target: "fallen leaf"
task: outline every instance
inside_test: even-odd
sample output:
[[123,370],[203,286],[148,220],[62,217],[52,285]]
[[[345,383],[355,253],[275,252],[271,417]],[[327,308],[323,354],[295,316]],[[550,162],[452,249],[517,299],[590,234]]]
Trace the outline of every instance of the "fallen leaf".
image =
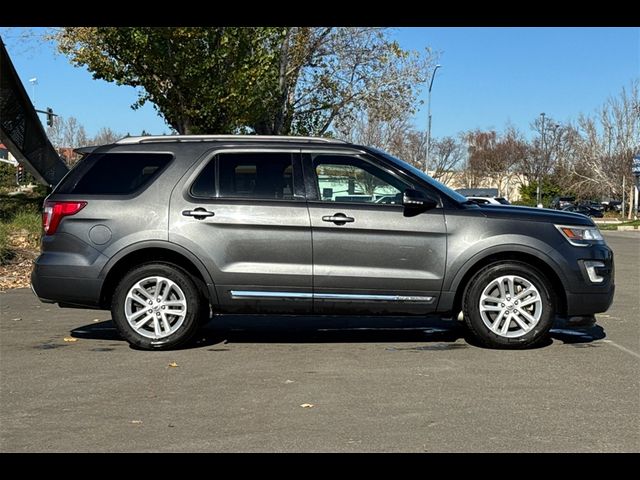
[[304,403],[300,405],[300,407],[305,408],[312,408],[316,405],[308,403]]
[[92,322],[99,322],[100,320],[96,318],[92,320],[94,321]]
[[132,424],[141,424],[144,422],[141,420],[133,420],[129,422]]
[[71,337],[64,337],[64,342],[77,342],[78,340],[77,338]]
[[294,383],[294,381],[288,379],[283,383],[288,384]]
[[23,319],[19,317],[15,318],[11,319],[14,321],[20,321]]
[[178,364],[176,362],[172,362],[168,364],[168,367],[178,367]]

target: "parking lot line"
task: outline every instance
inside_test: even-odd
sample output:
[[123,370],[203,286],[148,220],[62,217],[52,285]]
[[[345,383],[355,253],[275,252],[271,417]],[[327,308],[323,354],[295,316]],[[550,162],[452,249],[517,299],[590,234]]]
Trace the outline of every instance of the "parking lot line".
[[637,353],[612,341],[613,340],[603,340],[603,342],[605,342],[617,348],[622,351],[631,355],[639,359],[640,359],[640,354]]

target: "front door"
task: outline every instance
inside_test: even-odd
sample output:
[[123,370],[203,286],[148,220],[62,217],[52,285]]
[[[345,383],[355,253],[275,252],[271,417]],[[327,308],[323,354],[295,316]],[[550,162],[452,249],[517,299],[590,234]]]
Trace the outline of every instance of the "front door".
[[310,223],[304,193],[299,150],[263,151],[238,149],[220,151],[195,167],[187,176],[182,188],[177,188],[172,195],[169,241],[183,245],[198,255],[208,269],[215,283],[219,311],[226,312],[260,313],[269,312],[306,313],[312,309],[312,271]]
[[303,155],[306,176],[311,176],[311,192],[307,191],[313,242],[314,312],[325,314],[353,313],[422,314],[435,310],[442,286],[446,255],[446,231],[443,209],[439,207],[414,216],[407,216],[402,205],[402,195],[405,189],[417,187],[408,183],[390,169],[367,155],[307,151]]

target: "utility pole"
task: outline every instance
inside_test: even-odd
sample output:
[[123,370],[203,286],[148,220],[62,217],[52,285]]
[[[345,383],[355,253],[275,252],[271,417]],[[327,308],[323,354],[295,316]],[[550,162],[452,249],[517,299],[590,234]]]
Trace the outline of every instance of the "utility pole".
[[536,206],[538,207],[541,203],[541,190],[540,186],[541,176],[541,168],[544,163],[545,149],[545,113],[543,112],[540,114],[541,118],[542,127],[541,132],[541,151],[540,162],[538,166],[537,185],[537,199]]
[[428,91],[428,131],[426,153],[425,161],[424,170],[426,174],[428,168],[429,162],[430,149],[431,141],[431,126],[432,122],[431,105],[431,93],[435,75],[437,71],[441,66],[440,64],[436,65],[432,74],[430,83]]
[[32,87],[32,103],[35,108],[36,103],[35,92],[35,87],[38,83],[38,81],[37,77],[34,77],[29,79],[29,83],[31,83]]

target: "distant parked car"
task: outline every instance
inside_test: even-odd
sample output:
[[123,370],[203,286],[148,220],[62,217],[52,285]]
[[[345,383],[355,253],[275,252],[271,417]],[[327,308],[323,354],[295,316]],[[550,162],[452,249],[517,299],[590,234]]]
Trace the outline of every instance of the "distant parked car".
[[471,196],[467,196],[467,199],[475,202],[480,205],[484,204],[507,205],[511,205],[509,201],[503,197],[487,197]]
[[591,208],[600,212],[604,212],[604,207],[601,203],[594,201],[583,201],[585,202],[581,202],[577,205],[581,206],[585,206]]
[[562,209],[564,211],[583,214],[590,217],[601,218],[603,217],[603,213],[600,211],[585,205],[580,205],[574,206],[573,204]]
[[575,205],[575,197],[571,196],[566,196],[562,197],[558,196],[553,198],[549,207],[553,209],[563,210],[566,207]]
[[622,207],[622,202],[618,200],[609,200],[611,201],[606,201],[601,203],[604,208],[605,211],[614,211],[618,212],[621,211]]

